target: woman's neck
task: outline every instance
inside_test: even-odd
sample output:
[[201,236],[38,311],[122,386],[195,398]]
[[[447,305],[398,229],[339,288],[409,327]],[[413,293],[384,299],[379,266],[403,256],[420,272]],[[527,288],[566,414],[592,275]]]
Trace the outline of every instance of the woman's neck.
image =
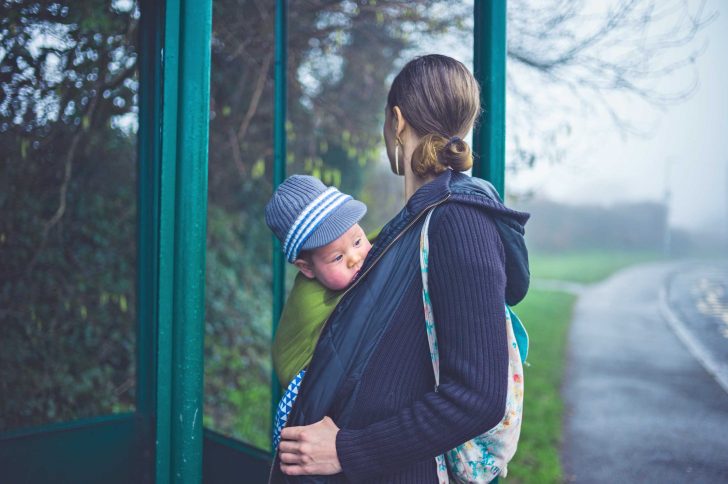
[[432,176],[423,178],[416,175],[410,171],[406,171],[404,178],[405,186],[405,203],[407,203],[413,194],[420,188],[434,179],[436,177]]
[[403,153],[403,160],[401,161],[403,165],[404,173],[405,203],[407,203],[412,195],[421,187],[433,180],[435,176],[420,177],[412,171],[411,164],[412,157],[416,146],[418,146],[420,142],[420,138],[411,132],[409,132],[403,135],[404,141],[404,145],[402,149]]

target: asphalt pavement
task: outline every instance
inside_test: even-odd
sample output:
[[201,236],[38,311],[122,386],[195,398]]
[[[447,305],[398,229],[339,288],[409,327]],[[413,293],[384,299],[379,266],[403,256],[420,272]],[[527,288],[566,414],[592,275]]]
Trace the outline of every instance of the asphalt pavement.
[[[698,304],[708,293],[713,303],[720,284],[703,284],[705,291],[692,291],[697,281],[706,279],[696,272],[683,281],[676,282],[681,274],[688,274],[696,265],[683,263],[648,264],[625,269],[603,282],[583,290],[577,302],[569,335],[566,372],[562,392],[565,400],[564,437],[562,459],[567,482],[711,483],[728,482],[728,394],[695,353],[677,334],[665,315],[665,303],[674,305],[670,314],[684,320],[703,319],[682,325],[690,332],[703,332],[716,356],[711,360],[719,362],[728,340],[722,337],[722,319]],[[710,318],[714,318],[715,332],[709,335]],[[719,276],[709,280],[724,280]]]
[[695,263],[684,265],[669,275],[661,295],[663,311],[672,328],[689,350],[717,380],[724,390],[728,393],[728,263]]

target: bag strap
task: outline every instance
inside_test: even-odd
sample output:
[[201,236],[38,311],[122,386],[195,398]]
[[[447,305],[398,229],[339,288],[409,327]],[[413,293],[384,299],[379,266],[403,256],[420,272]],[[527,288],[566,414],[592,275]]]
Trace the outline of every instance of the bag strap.
[[[433,308],[429,294],[428,282],[429,244],[429,224],[434,208],[428,212],[421,230],[420,237],[420,264],[423,289],[422,294],[425,317],[425,321],[434,375],[435,375],[435,391],[437,391],[439,384],[439,355]],[[508,305],[505,305],[505,309],[508,313],[514,333],[520,356],[521,362],[527,365],[526,361],[529,345],[529,337],[524,325]]]
[[426,328],[433,369],[435,380],[435,391],[437,391],[439,386],[439,356],[433,309],[429,294],[428,281],[429,241],[428,233],[430,221],[434,208],[428,212],[421,230],[420,237],[420,264],[423,290],[422,293]]
[[[432,208],[428,213],[423,224],[420,235],[420,264],[423,288],[422,293],[426,327],[429,346],[435,381],[434,391],[437,392],[439,385],[439,356],[433,309],[429,295],[428,280],[429,240],[428,236],[429,224],[434,208]],[[439,484],[449,484],[449,478],[447,465],[445,455],[442,454],[435,457],[436,466]]]

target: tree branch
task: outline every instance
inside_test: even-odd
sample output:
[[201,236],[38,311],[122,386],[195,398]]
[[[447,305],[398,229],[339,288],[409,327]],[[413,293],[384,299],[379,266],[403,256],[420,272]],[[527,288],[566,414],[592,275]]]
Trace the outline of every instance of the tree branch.
[[244,139],[253,117],[258,107],[263,91],[273,57],[273,52],[270,50],[264,59],[259,72],[255,88],[251,97],[250,103],[237,132],[237,141],[238,143]]

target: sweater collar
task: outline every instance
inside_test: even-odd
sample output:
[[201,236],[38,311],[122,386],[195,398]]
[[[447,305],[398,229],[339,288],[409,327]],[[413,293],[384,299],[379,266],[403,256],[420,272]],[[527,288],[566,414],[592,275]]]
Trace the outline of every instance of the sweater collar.
[[415,215],[419,213],[431,204],[445,197],[450,194],[450,181],[452,177],[452,170],[447,169],[433,180],[419,188],[409,199],[405,207],[408,214]]

